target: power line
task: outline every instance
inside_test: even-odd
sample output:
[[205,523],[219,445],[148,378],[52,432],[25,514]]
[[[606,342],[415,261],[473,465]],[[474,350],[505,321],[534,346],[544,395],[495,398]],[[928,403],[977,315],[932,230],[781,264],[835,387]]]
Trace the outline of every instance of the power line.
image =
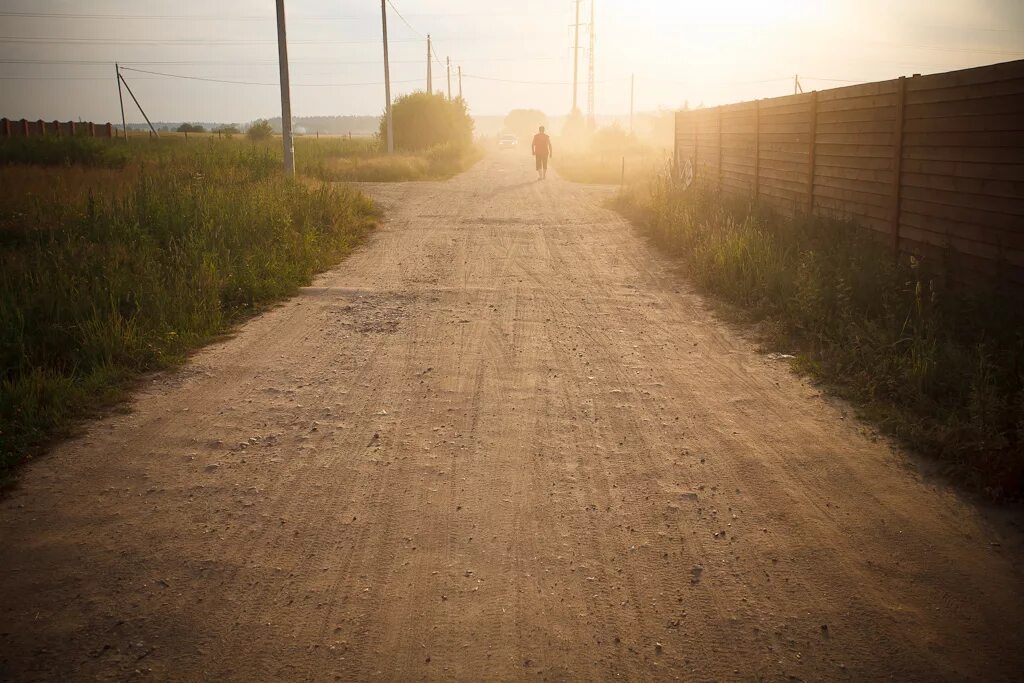
[[[536,85],[572,85],[572,81],[538,81],[509,79],[472,75],[464,73],[462,77],[470,79],[497,82]],[[614,78],[595,81],[595,83],[607,83],[627,81],[631,77],[626,77]]]
[[988,48],[961,47],[938,45],[920,45],[891,42],[877,41],[863,41],[869,44],[903,48],[909,49],[929,50],[951,52],[964,53],[985,54],[1003,56],[1019,56],[1024,55],[1024,51],[1010,50],[1004,50]]
[[399,18],[412,32],[418,34],[421,38],[425,38],[425,34],[419,31],[411,25],[399,11],[391,0],[387,0],[387,4],[394,12]]
[[[227,40],[205,39],[151,39],[147,40],[106,38],[53,38],[0,36],[0,42],[17,43],[72,44],[105,44],[128,45],[247,45],[276,44],[275,40]],[[290,41],[290,44],[323,45],[355,45],[376,44],[380,41],[367,40],[363,41],[304,40]],[[404,39],[391,42],[412,43],[418,43],[420,40]]]
[[[178,79],[227,84],[265,86],[277,86],[279,82],[265,82],[217,79],[195,76],[138,69],[122,66],[121,70]],[[291,84],[297,87],[348,87],[382,85],[384,82],[351,82],[349,83],[301,83]],[[419,78],[399,81],[393,81],[393,83],[407,83],[418,82]]]
[[[220,21],[249,20],[270,21],[275,19],[274,15],[162,15],[81,13],[0,11],[0,16],[31,18],[90,19],[172,20],[199,21]],[[439,17],[448,18],[481,16],[492,17],[531,16],[527,13],[511,12],[494,13],[482,12],[480,13],[410,13],[409,17]],[[356,20],[377,21],[376,15],[305,15],[295,17],[292,21]],[[392,3],[392,8],[397,12]]]
[[[204,66],[277,66],[277,62],[272,60],[125,60],[122,64],[177,66],[191,65]],[[93,66],[98,65],[109,66],[112,60],[30,59],[8,59],[0,58],[0,64],[53,65],[74,65]],[[566,60],[566,56],[539,56],[537,57],[504,57],[459,59],[458,62],[514,62]],[[290,65],[378,65],[381,60],[338,61],[334,60],[290,60]],[[423,60],[391,60],[391,64],[421,64]]]

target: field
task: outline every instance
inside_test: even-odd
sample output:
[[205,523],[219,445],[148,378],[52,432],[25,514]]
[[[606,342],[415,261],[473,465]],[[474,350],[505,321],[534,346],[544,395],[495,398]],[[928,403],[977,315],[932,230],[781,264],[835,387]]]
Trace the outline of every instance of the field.
[[[0,146],[0,182],[5,189],[0,206],[0,479],[8,482],[14,465],[89,411],[119,398],[124,388],[141,373],[180,362],[188,352],[262,306],[288,295],[346,254],[371,227],[377,215],[370,201],[354,190],[309,179],[288,182],[280,171],[280,154],[271,145],[193,137],[123,143],[86,139],[36,139],[11,141]],[[320,141],[318,163],[331,159],[330,151],[371,158],[365,142],[340,140]],[[308,152],[314,141],[301,140],[297,147],[311,175],[325,177]]]
[[[257,158],[268,164],[281,163],[282,153],[280,137],[254,142],[241,135],[225,137],[210,133],[161,133],[159,139],[132,130],[129,145],[98,139],[15,138],[0,145],[0,164],[77,165],[113,168],[211,155],[220,158],[246,155],[250,161]],[[385,155],[377,138],[333,136],[298,136],[294,138],[297,174],[325,181],[357,181],[380,182],[445,179],[467,168],[479,159],[480,151],[474,147],[459,147],[448,144],[433,146],[420,153]]]
[[923,454],[937,458],[948,472],[995,497],[1019,498],[1024,491],[1024,340],[1019,323],[1024,317],[1020,301],[949,278],[942,263],[894,259],[888,247],[869,240],[856,225],[814,218],[786,219],[747,202],[724,199],[715,192],[697,187],[684,190],[666,176],[653,176],[619,196],[616,206],[651,235],[659,246],[685,264],[688,277],[727,305],[730,312],[747,321],[757,322],[767,344],[775,350],[798,354],[797,365],[860,407],[863,415]]

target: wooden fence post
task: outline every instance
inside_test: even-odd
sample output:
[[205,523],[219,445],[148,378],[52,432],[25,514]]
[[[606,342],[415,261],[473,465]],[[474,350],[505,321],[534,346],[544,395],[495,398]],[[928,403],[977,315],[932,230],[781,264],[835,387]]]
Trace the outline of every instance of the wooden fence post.
[[8,138],[11,136],[11,130],[10,121],[6,118],[2,118],[3,128],[3,137]]
[[113,130],[112,125],[109,121],[107,124],[106,122],[106,137],[111,138],[113,138]]
[[27,137],[29,136],[29,123],[27,119],[22,119],[21,121],[23,133],[24,136]]
[[718,188],[720,193],[722,190],[722,178],[723,174],[722,171],[722,149],[723,145],[722,138],[722,107],[721,105],[717,108],[718,114]]
[[62,129],[61,125],[59,121],[55,120],[54,123],[53,121],[56,134],[58,138],[62,137]]
[[[679,129],[681,114],[681,112],[676,111],[674,118],[673,143],[673,154],[671,168],[672,177],[675,178],[679,163],[678,151],[679,137]],[[351,139],[351,133],[349,133],[349,139]]]
[[755,100],[755,114],[754,118],[755,124],[754,149],[754,195],[756,200],[759,195],[759,180],[760,158],[760,100]]
[[893,201],[891,221],[891,228],[893,243],[894,257],[898,257],[900,249],[901,177],[904,121],[905,117],[906,77],[901,76],[897,81],[895,131],[893,146]]
[[811,96],[809,127],[808,170],[808,197],[807,212],[809,216],[814,214],[814,192],[816,153],[817,114],[818,104],[818,91],[812,91]]
[[693,143],[694,147],[693,154],[693,172],[695,180],[698,175],[698,145],[699,139],[698,135],[699,123],[699,116],[697,112],[694,112],[693,119]]

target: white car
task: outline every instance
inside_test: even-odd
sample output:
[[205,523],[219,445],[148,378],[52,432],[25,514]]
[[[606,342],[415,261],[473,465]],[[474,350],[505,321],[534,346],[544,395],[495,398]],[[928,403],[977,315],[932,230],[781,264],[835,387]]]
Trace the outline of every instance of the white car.
[[513,150],[517,148],[518,140],[516,135],[506,134],[499,137],[498,145],[500,150]]

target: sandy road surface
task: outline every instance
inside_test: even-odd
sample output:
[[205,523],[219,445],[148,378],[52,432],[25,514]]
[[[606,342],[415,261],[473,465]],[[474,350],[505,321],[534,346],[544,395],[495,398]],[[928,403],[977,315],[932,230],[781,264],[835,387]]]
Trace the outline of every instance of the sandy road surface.
[[522,157],[491,157],[452,182],[370,186],[390,217],[368,245],[290,302],[245,325],[236,337],[201,352],[183,372],[151,382],[126,414],[112,415],[26,470],[21,488],[0,504],[0,679],[303,680],[1011,680],[1024,666],[1019,538],[1001,533],[974,508],[915,475],[901,457],[811,387],[719,323],[629,227],[599,204],[606,191],[551,180],[538,185]]

